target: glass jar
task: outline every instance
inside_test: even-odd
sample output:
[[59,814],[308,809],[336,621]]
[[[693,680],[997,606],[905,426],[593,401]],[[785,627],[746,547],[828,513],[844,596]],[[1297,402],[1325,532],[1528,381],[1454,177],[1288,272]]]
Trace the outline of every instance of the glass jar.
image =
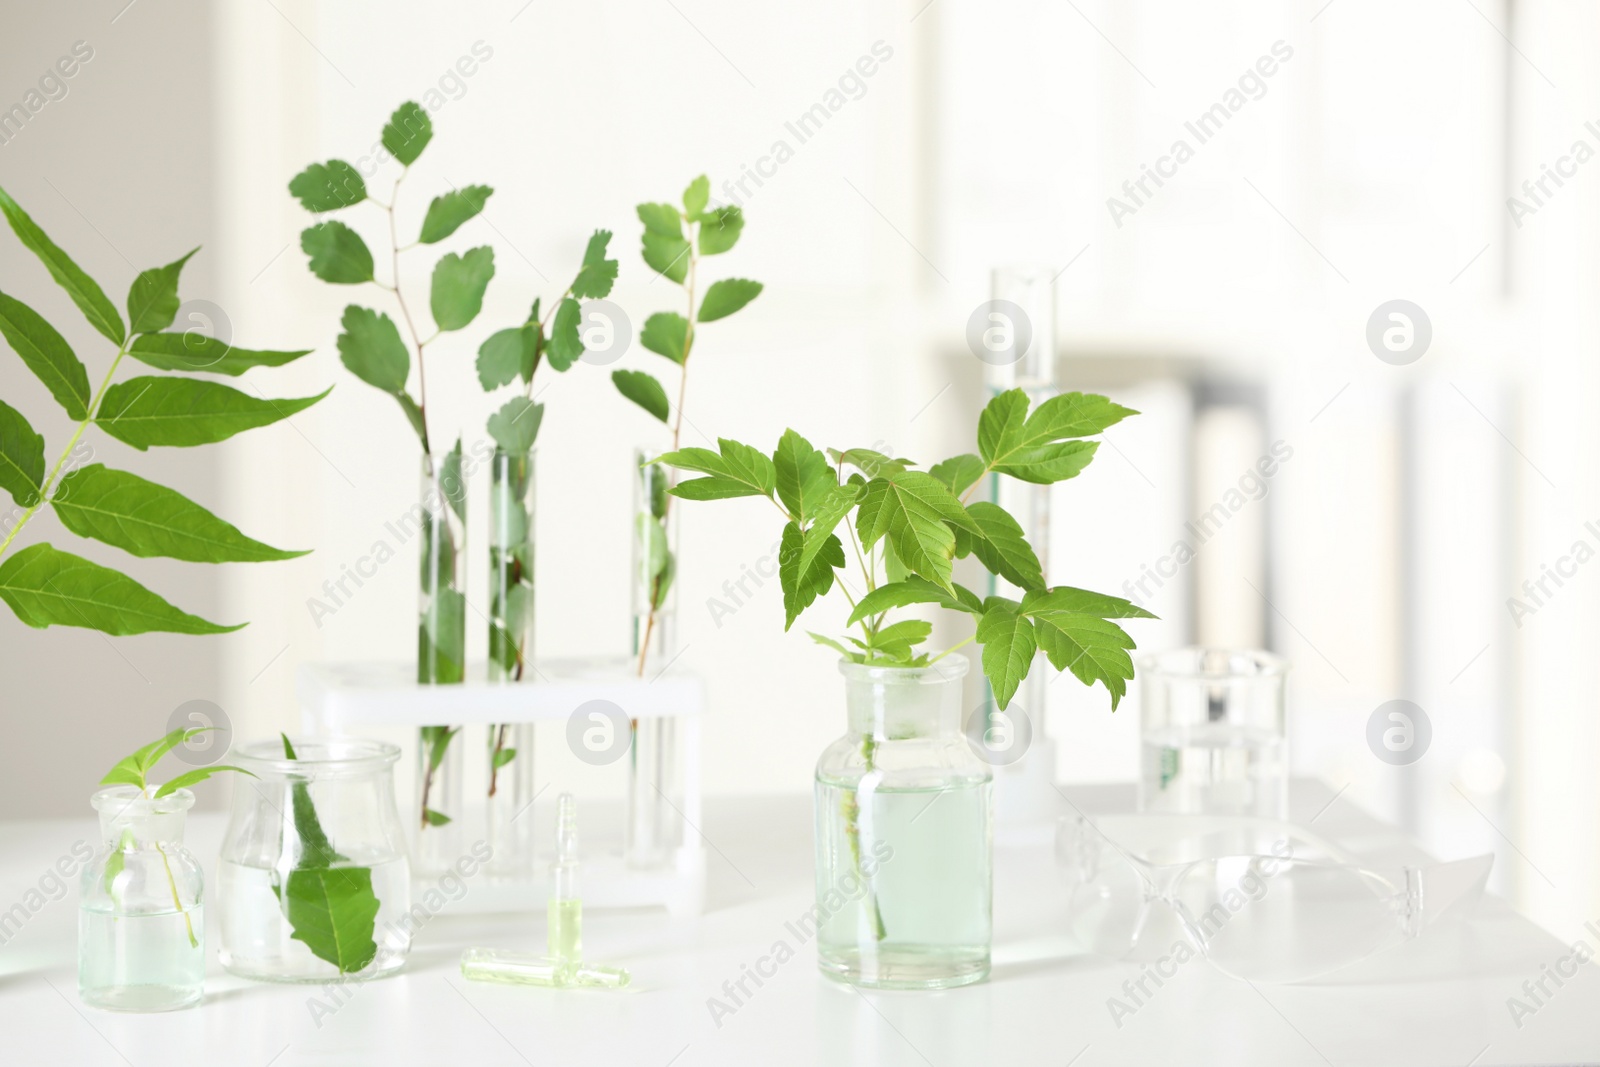
[[148,799],[137,786],[121,785],[98,791],[93,797],[105,846],[81,874],[78,945],[80,998],[90,1006],[113,1011],[150,1012],[173,1010],[199,1003],[203,996],[205,966],[202,868],[183,843],[186,814],[196,798],[185,788],[159,799]]
[[[417,681],[421,684],[460,684],[465,677],[466,569],[466,487],[459,446],[442,457],[422,456],[420,567]],[[461,745],[455,744],[460,726],[432,725],[419,728],[418,745],[417,793],[411,823],[415,833],[414,859],[420,873],[441,873],[461,851],[459,819],[463,804]]]
[[1238,815],[1281,820],[1287,819],[1288,762],[1285,723],[1285,684],[1288,662],[1264,651],[1185,647],[1145,658],[1138,663],[1141,688],[1141,810],[1177,814]]
[[956,655],[923,668],[870,667],[842,661],[840,668],[846,680],[847,733],[824,751],[817,765],[815,784],[816,877],[819,965],[825,975],[861,986],[890,989],[937,989],[983,981],[989,974],[992,931],[992,770],[974,751],[962,731],[963,685],[969,661]]
[[376,977],[395,972],[405,963],[414,923],[410,916],[410,870],[394,794],[393,768],[400,755],[396,745],[366,740],[307,740],[292,742],[293,759],[286,757],[285,740],[250,743],[233,750],[234,762],[258,777],[236,776],[231,818],[220,857],[218,899],[221,916],[221,962],[230,972],[258,980],[318,982]]
[[[497,448],[491,462],[489,554],[489,680],[504,683],[518,683],[534,679],[535,561],[535,486],[534,453],[512,453]],[[535,796],[535,728],[531,722],[489,724],[486,753],[486,801],[488,838],[494,855],[488,867],[495,876],[530,879],[535,875],[534,820],[528,812]]]

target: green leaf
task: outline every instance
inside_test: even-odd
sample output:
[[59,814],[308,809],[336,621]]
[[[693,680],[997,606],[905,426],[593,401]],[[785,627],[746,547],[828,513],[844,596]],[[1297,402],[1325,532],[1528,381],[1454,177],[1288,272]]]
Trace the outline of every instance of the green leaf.
[[152,333],[164,330],[172,324],[180,304],[178,293],[179,276],[184,265],[200,249],[196,248],[178,260],[164,267],[149,269],[140,273],[131,287],[127,300],[130,332],[136,334]]
[[455,684],[464,679],[465,599],[461,592],[447,586],[439,586],[419,628],[419,680],[432,684]]
[[536,337],[534,327],[526,325],[500,330],[493,334],[480,346],[476,363],[479,380],[485,390],[490,391],[508,384],[518,377],[524,367],[531,364],[535,353]]
[[617,370],[612,373],[612,380],[620,393],[663,423],[669,420],[670,404],[665,390],[655,378],[647,373],[627,370]]
[[646,264],[661,275],[678,284],[682,284],[687,274],[691,249],[689,242],[680,236],[666,236],[648,228],[642,235],[641,254]]
[[437,770],[442,763],[452,740],[460,731],[461,727],[435,726],[425,726],[420,728],[421,741],[427,748],[429,770]]
[[442,493],[451,509],[464,524],[466,522],[467,492],[466,476],[463,469],[463,445],[459,435],[453,448],[440,458],[439,483]]
[[342,332],[336,341],[342,364],[360,380],[392,395],[403,393],[409,376],[409,352],[394,322],[385,314],[350,304],[345,309],[341,320]]
[[763,289],[762,283],[744,279],[733,278],[720,280],[711,285],[703,298],[697,318],[698,322],[705,323],[724,318],[740,310],[759,295]]
[[154,632],[197,634],[227,633],[243,626],[222,626],[183,612],[126,576],[40,542],[13,555],[0,564],[0,595],[22,622],[37,629],[57,625],[89,628],[115,636]]
[[1006,708],[1021,681],[1029,672],[1037,646],[1033,624],[1019,613],[1017,603],[998,597],[991,597],[985,604],[984,613],[978,622],[976,640],[982,647],[982,664],[1000,710]]
[[882,614],[892,608],[924,603],[934,603],[946,608],[982,614],[981,606],[954,596],[937,585],[919,577],[912,576],[900,581],[883,585],[869,592],[860,599],[848,619],[847,625],[852,626],[863,619]]
[[709,199],[709,179],[705,174],[694,179],[685,189],[682,195],[684,214],[692,219],[698,216],[704,211]]
[[82,421],[87,418],[91,395],[86,369],[63,338],[48,322],[27,306],[5,294],[0,292],[0,333],[74,420]]
[[681,217],[677,209],[670,204],[664,203],[641,203],[636,208],[638,216],[648,232],[667,237],[682,237]]
[[547,353],[549,365],[559,372],[567,371],[582,355],[584,350],[579,331],[581,312],[578,302],[570,297],[565,297],[558,306],[552,321]]
[[967,512],[979,529],[970,539],[972,552],[992,572],[1024,590],[1042,590],[1045,584],[1040,563],[1033,549],[1028,545],[1022,529],[1015,519],[995,503],[978,502],[968,506]]
[[428,443],[423,415],[415,400],[409,394],[403,393],[396,394],[396,398],[426,452]]
[[414,102],[407,101],[398,107],[381,131],[381,144],[404,166],[409,167],[420,155],[432,137],[431,118],[425,110]]
[[[335,851],[321,824],[306,782],[293,780],[291,791],[294,832],[300,847],[295,863],[298,868],[326,867],[349,858]],[[279,733],[287,760],[298,761],[298,757],[288,735]]]
[[40,501],[45,473],[44,439],[34,431],[23,415],[0,400],[0,488],[9,492],[17,505],[24,508],[32,507]]
[[646,321],[639,337],[640,343],[647,349],[663,356],[681,365],[685,357],[684,349],[687,340],[688,322],[683,316],[670,312],[660,312],[651,315]]
[[928,473],[945,483],[957,497],[961,497],[982,477],[986,470],[986,464],[981,457],[969,453],[953,457],[933,466]]
[[926,640],[932,633],[932,624],[923,620],[903,620],[869,635],[867,646],[874,654],[874,658],[884,658],[898,662],[907,662],[912,659],[914,646]]
[[779,499],[790,515],[802,522],[808,522],[815,518],[824,504],[835,498],[839,490],[837,478],[824,455],[792,429],[786,429],[779,441],[773,456],[775,472],[775,486]]
[[867,485],[857,513],[857,529],[864,548],[869,548],[881,538],[888,537],[899,559],[913,572],[950,591],[955,538],[949,523],[969,529],[976,526],[947,487],[927,473],[907,470],[872,479]]
[[493,753],[492,762],[493,769],[497,770],[509,764],[515,759],[517,751],[515,748],[503,748]]
[[218,383],[184,378],[135,377],[107,389],[95,421],[104,432],[142,451],[152,446],[190,447],[225,440],[237,433],[283,420],[319,402],[331,389],[312,397],[271,399],[253,397]]
[[544,405],[521,396],[516,396],[507,401],[488,421],[487,429],[492,439],[505,451],[515,454],[524,454],[531,450],[537,438],[544,412]]
[[451,235],[464,224],[482,212],[494,189],[484,185],[469,185],[458,190],[454,190],[433,199],[426,213],[418,241],[427,244],[436,243]]
[[180,727],[141,747],[119,761],[99,784],[132,784],[142,789],[146,787],[148,774],[165,755],[180,744],[215,727]]
[[431,311],[440,331],[458,330],[469,324],[480,312],[485,291],[495,272],[493,250],[486,245],[468,250],[462,257],[450,252],[440,259],[433,271],[431,293]]
[[783,531],[779,553],[779,576],[783,594],[785,613],[785,632],[789,629],[796,618],[821,595],[825,594],[832,588],[835,568],[845,566],[845,559],[842,544],[836,536],[828,535],[827,545],[817,553],[810,565],[803,571],[800,566],[803,536],[797,523],[788,522]]
[[679,483],[670,489],[671,495],[687,500],[706,501],[765,495],[756,488],[735,479],[724,477],[706,477],[686,480]]
[[835,463],[854,466],[869,478],[897,474],[910,468],[913,464],[908,460],[891,458],[873,450],[857,448],[841,452],[830,448],[827,453]]
[[1034,609],[1031,616],[1037,631],[1039,645],[1055,668],[1070,670],[1084,685],[1104,684],[1111,696],[1113,711],[1126,693],[1126,682],[1134,677],[1134,667],[1128,651],[1136,647],[1134,641],[1115,623],[1086,614],[1072,612]]
[[741,209],[735,206],[718,207],[702,218],[698,238],[699,251],[703,255],[714,255],[729,251],[738,241],[744,225],[744,219]]
[[450,817],[439,811],[428,808],[425,812],[425,817],[428,825],[432,827],[437,827],[447,825],[453,821]]
[[1073,477],[1090,463],[1099,444],[1069,439],[1095,434],[1135,412],[1096,394],[1069,393],[1046,400],[1031,415],[1027,415],[1028,399],[1023,390],[1015,389],[996,396],[984,410],[979,423],[979,451],[991,469],[1031,483],[1049,484]]
[[807,631],[808,635],[817,643],[830,647],[852,662],[861,663],[865,658],[862,654],[851,651],[835,640],[813,632]]
[[298,868],[289,872],[284,889],[287,916],[293,931],[290,937],[305,944],[316,957],[337,967],[341,974],[357,973],[370,964],[377,954],[377,946],[373,937],[380,904],[372,888],[371,869],[363,867]]
[[719,437],[720,454],[701,448],[688,448],[665,454],[654,461],[685,470],[691,470],[713,475],[711,479],[697,479],[680,483],[669,491],[674,495],[686,499],[721,499],[734,496],[758,495],[772,497],[777,475],[772,461],[753,447]]
[[285,351],[251,350],[231,346],[216,338],[194,331],[182,333],[152,333],[136,336],[127,354],[140,361],[161,370],[211,373],[237,377],[253,367],[277,367],[286,365],[308,354],[311,350]]
[[354,230],[340,222],[330,220],[322,222],[303,231],[301,237],[301,249],[310,257],[308,267],[319,279],[332,284],[359,284],[374,280],[374,263],[372,255],[364,241]]
[[124,325],[116,308],[97,284],[38,227],[31,217],[0,187],[0,212],[4,213],[11,227],[23,244],[37,255],[54,279],[67,293],[97,331],[120,347],[126,337]]
[[180,789],[184,789],[203,781],[218,773],[232,771],[258,777],[252,772],[236,766],[219,764],[196,768],[184,773],[162,785],[154,794],[154,799],[160,799]]
[[595,230],[587,245],[580,270],[570,288],[572,296],[582,299],[600,299],[609,295],[619,271],[618,260],[606,258],[606,252],[612,233],[606,230]]
[[326,163],[312,163],[290,180],[288,190],[308,210],[315,213],[331,211],[354,205],[367,199],[367,190],[360,174],[351,164],[334,158]]
[[1153,614],[1123,598],[1067,586],[1057,586],[1049,589],[1029,592],[1023,597],[1021,609],[1025,615],[1037,612],[1058,611],[1086,614],[1105,619],[1118,618],[1158,618]]
[[307,552],[282,551],[247,537],[230,524],[175,491],[132,474],[95,464],[77,469],[62,479],[50,503],[66,528],[78,535],[106,543],[142,558],[163,557],[205,563],[277,561],[299,557]]

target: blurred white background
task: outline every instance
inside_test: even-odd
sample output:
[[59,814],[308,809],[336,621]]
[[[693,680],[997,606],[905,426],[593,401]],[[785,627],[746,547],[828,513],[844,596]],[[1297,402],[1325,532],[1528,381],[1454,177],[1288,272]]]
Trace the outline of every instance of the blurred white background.
[[[694,431],[770,445],[786,425],[823,444],[934,459],[968,449],[986,392],[964,330],[999,264],[1054,266],[1062,384],[1104,390],[1146,414],[1113,429],[1094,467],[1056,490],[1051,580],[1124,593],[1131,586],[1164,620],[1131,628],[1145,651],[1198,641],[1269,647],[1289,658],[1294,767],[1415,832],[1440,856],[1496,851],[1496,886],[1561,935],[1600,905],[1596,713],[1599,570],[1559,560],[1600,546],[1595,361],[1600,151],[1600,14],[1578,0],[1317,0],[1190,5],[1152,0],[938,0],[780,5],[684,0],[225,4],[116,0],[9,13],[0,108],[19,100],[79,40],[95,53],[55,98],[0,142],[0,182],[113,294],[141,270],[203,243],[183,289],[222,308],[240,344],[318,350],[267,385],[287,396],[338,388],[310,412],[207,451],[148,454],[137,463],[269,543],[317,550],[294,563],[220,568],[114,560],[188,610],[251,626],[224,639],[124,638],[0,623],[0,657],[12,768],[0,787],[9,813],[80,814],[103,766],[158,731],[185,699],[216,701],[245,735],[296,727],[295,666],[311,660],[407,658],[414,648],[415,579],[406,550],[320,626],[307,607],[416,500],[415,440],[394,406],[339,367],[333,344],[343,304],[382,297],[326,287],[307,273],[297,234],[309,221],[285,185],[308,161],[364,156],[400,100],[427,102],[436,132],[400,202],[412,226],[447,185],[492,184],[496,197],[444,250],[494,244],[497,267],[481,323],[430,350],[430,413],[474,444],[490,409],[471,368],[481,337],[561,287],[595,226],[616,230],[620,303],[637,324],[678,297],[639,260],[635,202],[674,198],[693,175],[709,172],[716,201],[747,171],[745,237],[714,269],[768,285],[751,309],[703,334],[687,402]],[[718,794],[806,790],[814,757],[843,725],[831,656],[782,626],[776,582],[720,620],[705,602],[771,552],[778,530],[754,503],[684,508],[679,617],[683,662],[708,680],[705,787]],[[548,383],[539,458],[539,648],[544,655],[622,654],[628,647],[628,460],[634,446],[664,443],[652,422],[615,396],[605,369],[581,365]],[[1112,717],[1103,690],[1054,685],[1049,724],[1066,780],[1132,779],[1137,773],[1137,694]],[[33,259],[4,233],[0,286],[46,313],[95,368],[109,355]],[[1432,720],[1433,747],[1412,767],[1390,767],[1367,748],[1366,723],[1380,703],[1415,700]],[[1420,361],[1394,367],[1367,346],[1368,318],[1395,298],[1425,310],[1433,340]],[[1266,453],[1283,459],[1176,574],[1146,577]],[[30,416],[53,405],[19,360],[0,360],[0,390]],[[788,125],[837,89],[845,102],[802,144]],[[1561,565],[1569,571],[1532,600],[1522,585]],[[432,259],[416,258],[401,282],[422,291]],[[122,463],[127,449],[97,436],[97,457]],[[58,417],[34,423],[53,443],[70,431]],[[671,369],[636,347],[623,366]],[[377,209],[357,208],[351,223],[375,234]],[[44,519],[26,535],[72,540]],[[869,78],[849,74],[869,54],[881,60]],[[392,163],[367,180],[386,197]]]

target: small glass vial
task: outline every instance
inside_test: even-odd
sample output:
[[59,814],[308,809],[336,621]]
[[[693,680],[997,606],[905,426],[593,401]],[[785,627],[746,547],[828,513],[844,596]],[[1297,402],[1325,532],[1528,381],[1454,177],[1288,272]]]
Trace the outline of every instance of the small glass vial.
[[560,963],[575,967],[582,962],[581,928],[582,922],[582,906],[580,893],[576,804],[572,794],[564,793],[559,797],[556,836],[556,854],[550,868],[551,893],[547,907],[547,951],[549,956]]
[[90,1006],[112,1011],[155,1012],[184,1008],[202,1001],[205,969],[202,869],[183,843],[186,812],[194,803],[194,793],[182,788],[161,799],[148,799],[138,787],[123,785],[102,790],[93,796],[105,846],[81,876],[78,947],[80,999]]

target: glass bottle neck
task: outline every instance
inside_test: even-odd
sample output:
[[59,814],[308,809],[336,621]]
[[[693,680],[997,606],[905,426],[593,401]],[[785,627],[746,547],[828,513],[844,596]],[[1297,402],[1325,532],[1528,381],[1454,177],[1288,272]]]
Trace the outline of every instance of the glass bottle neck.
[[849,733],[859,736],[871,736],[879,742],[956,736],[961,730],[961,677],[940,677],[921,670],[913,671],[879,670],[871,672],[873,677],[846,677],[846,697]]

